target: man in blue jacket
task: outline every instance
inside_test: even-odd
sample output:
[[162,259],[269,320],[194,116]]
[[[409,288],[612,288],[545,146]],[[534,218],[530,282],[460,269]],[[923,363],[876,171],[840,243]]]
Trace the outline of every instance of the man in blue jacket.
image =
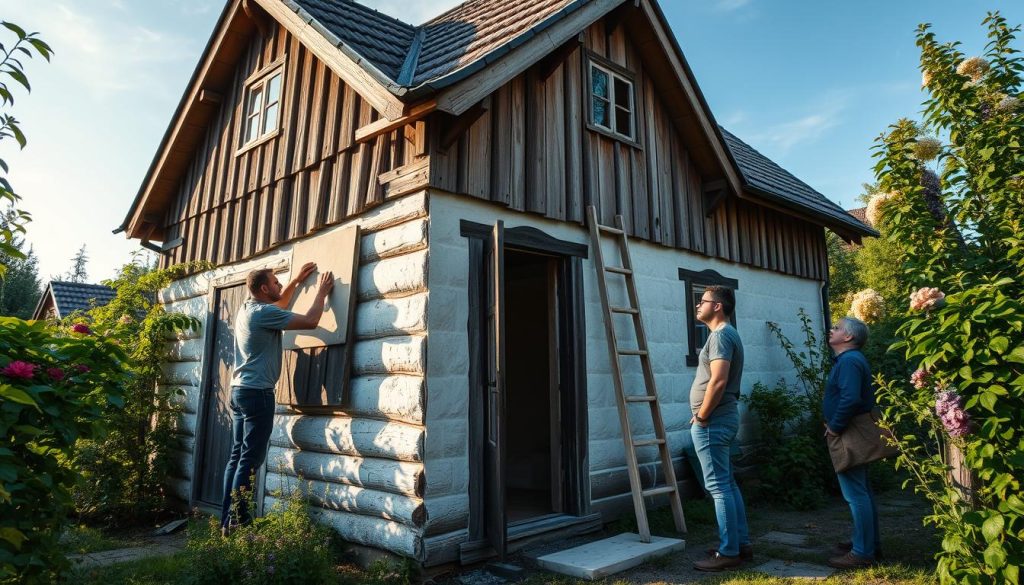
[[[868,328],[862,321],[846,316],[832,326],[829,335],[829,344],[835,353],[834,362],[824,391],[823,406],[827,437],[842,434],[854,416],[872,411],[875,405],[875,398],[870,367],[861,350],[868,338]],[[836,556],[829,559],[828,564],[833,567],[843,569],[866,567],[874,563],[879,553],[879,539],[877,510],[868,479],[868,465],[862,465],[837,473],[841,490],[851,509],[853,520],[853,542],[837,544]]]

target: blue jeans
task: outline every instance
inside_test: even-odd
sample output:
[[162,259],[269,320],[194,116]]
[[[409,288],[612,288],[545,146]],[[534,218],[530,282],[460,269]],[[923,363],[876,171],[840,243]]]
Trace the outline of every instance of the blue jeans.
[[837,473],[840,487],[844,498],[849,504],[853,519],[852,552],[857,556],[869,559],[874,559],[880,544],[877,508],[868,479],[868,465],[863,465]]
[[738,411],[733,408],[732,412],[724,412],[713,416],[706,427],[693,423],[690,429],[692,439],[703,472],[704,486],[713,499],[719,531],[720,542],[718,550],[724,556],[737,556],[741,545],[750,544],[744,501],[734,477],[731,462],[731,447],[738,431],[739,423]]
[[248,505],[248,498],[241,498],[237,503],[236,515],[232,515],[232,496],[234,492],[251,492],[252,475],[263,463],[267,455],[273,424],[275,405],[275,394],[273,389],[232,388],[231,401],[232,423],[232,447],[225,471],[224,480],[224,492],[221,515],[221,526],[226,527],[230,524],[248,525],[252,520]]

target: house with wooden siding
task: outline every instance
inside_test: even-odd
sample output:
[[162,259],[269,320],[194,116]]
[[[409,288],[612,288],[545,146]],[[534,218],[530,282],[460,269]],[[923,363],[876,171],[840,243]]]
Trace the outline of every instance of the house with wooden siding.
[[[603,225],[624,217],[666,426],[681,484],[689,481],[684,452],[688,439],[688,392],[705,330],[693,317],[693,304],[708,284],[727,283],[737,288],[736,324],[748,350],[744,387],[794,375],[764,323],[774,321],[795,336],[799,308],[824,316],[828,275],[825,228],[855,241],[872,230],[716,124],[656,0],[471,0],[417,27],[346,0],[229,0],[120,229],[162,254],[162,265],[205,259],[215,267],[175,282],[160,294],[166,308],[205,320],[203,331],[174,340],[163,384],[183,388],[178,471],[167,488],[190,507],[218,504],[228,436],[232,322],[249,270],[270,266],[286,279],[304,246],[320,245],[320,262],[353,261],[348,321],[341,342],[286,350],[270,456],[259,480],[258,502],[269,507],[287,491],[303,490],[317,516],[347,540],[414,558],[424,565],[474,561],[515,549],[531,539],[584,532],[633,509],[585,211],[593,205]],[[654,447],[639,454],[644,485],[659,481]],[[642,384],[641,367],[626,364],[625,383]],[[354,244],[326,244],[343,230],[355,230]],[[636,416],[634,433],[652,434],[650,418]],[[501,350],[507,368],[495,373],[492,358]],[[498,285],[507,303],[495,311]],[[745,441],[757,440],[744,423]]]

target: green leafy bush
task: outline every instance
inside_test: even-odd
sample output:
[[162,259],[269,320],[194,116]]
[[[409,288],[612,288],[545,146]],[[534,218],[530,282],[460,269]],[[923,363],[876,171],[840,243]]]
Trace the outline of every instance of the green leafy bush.
[[282,501],[264,517],[256,519],[253,524],[235,529],[228,537],[221,537],[219,522],[215,519],[197,523],[190,528],[187,550],[189,555],[187,583],[198,585],[219,585],[223,583],[236,583],[244,585],[309,584],[333,583],[337,581],[330,529],[317,523],[311,518],[307,505],[297,494]]
[[3,582],[42,583],[51,581],[66,565],[58,539],[71,503],[71,488],[77,478],[77,472],[69,465],[77,441],[99,437],[103,430],[104,414],[124,405],[123,388],[128,374],[124,368],[125,354],[115,340],[93,334],[85,325],[68,330],[52,328],[41,322],[30,322],[0,317],[0,434],[3,438],[0,444],[0,578]]
[[752,495],[757,498],[781,504],[794,509],[813,509],[821,506],[825,500],[825,470],[821,467],[820,455],[816,440],[808,435],[808,424],[804,415],[808,409],[806,397],[796,394],[782,379],[773,388],[760,383],[756,383],[749,397],[744,398],[759,422],[761,434],[758,456],[758,475],[760,482]]
[[85,520],[117,525],[143,523],[163,509],[165,502],[163,484],[174,468],[173,451],[176,447],[173,426],[179,407],[173,398],[181,392],[177,387],[157,384],[161,376],[161,364],[167,357],[166,337],[199,327],[200,323],[192,317],[166,312],[156,301],[157,292],[175,279],[197,268],[195,264],[184,264],[161,270],[152,270],[142,264],[132,263],[123,266],[116,278],[105,283],[116,290],[115,298],[108,304],[68,318],[70,322],[83,322],[117,342],[127,350],[126,368],[132,374],[125,382],[123,407],[104,409],[103,415],[109,430],[102,438],[83,438],[78,442],[73,465],[81,472],[81,479],[74,494],[77,512]]
[[[926,519],[943,531],[942,549],[938,555],[938,576],[943,583],[1019,583],[1024,556],[1024,507],[1020,472],[1024,467],[1024,238],[1024,112],[1020,97],[1024,62],[1012,46],[1020,27],[1012,28],[995,12],[985,19],[989,40],[984,56],[969,57],[959,52],[957,43],[939,44],[928,25],[920,26],[917,37],[928,95],[921,124],[902,119],[878,140],[876,173],[882,186],[896,195],[882,208],[882,219],[899,250],[904,277],[919,289],[911,298],[911,312],[895,332],[899,339],[891,348],[919,368],[911,378],[879,380],[888,424],[912,423],[921,429],[915,433],[897,432],[901,466],[911,473],[913,486],[930,499],[935,513]],[[929,133],[940,135],[948,143],[922,150],[922,144],[935,144]],[[959,466],[974,478],[960,486]],[[937,154],[936,172],[927,166]]]

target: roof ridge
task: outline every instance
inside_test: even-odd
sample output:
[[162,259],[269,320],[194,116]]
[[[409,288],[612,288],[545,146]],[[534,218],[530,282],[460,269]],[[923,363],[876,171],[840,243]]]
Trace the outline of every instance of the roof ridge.
[[357,0],[337,0],[344,3],[345,3],[358,5],[365,10],[375,13],[384,19],[401,25],[407,28],[410,32],[415,33],[418,27],[416,26],[384,13],[372,7],[368,6]]

